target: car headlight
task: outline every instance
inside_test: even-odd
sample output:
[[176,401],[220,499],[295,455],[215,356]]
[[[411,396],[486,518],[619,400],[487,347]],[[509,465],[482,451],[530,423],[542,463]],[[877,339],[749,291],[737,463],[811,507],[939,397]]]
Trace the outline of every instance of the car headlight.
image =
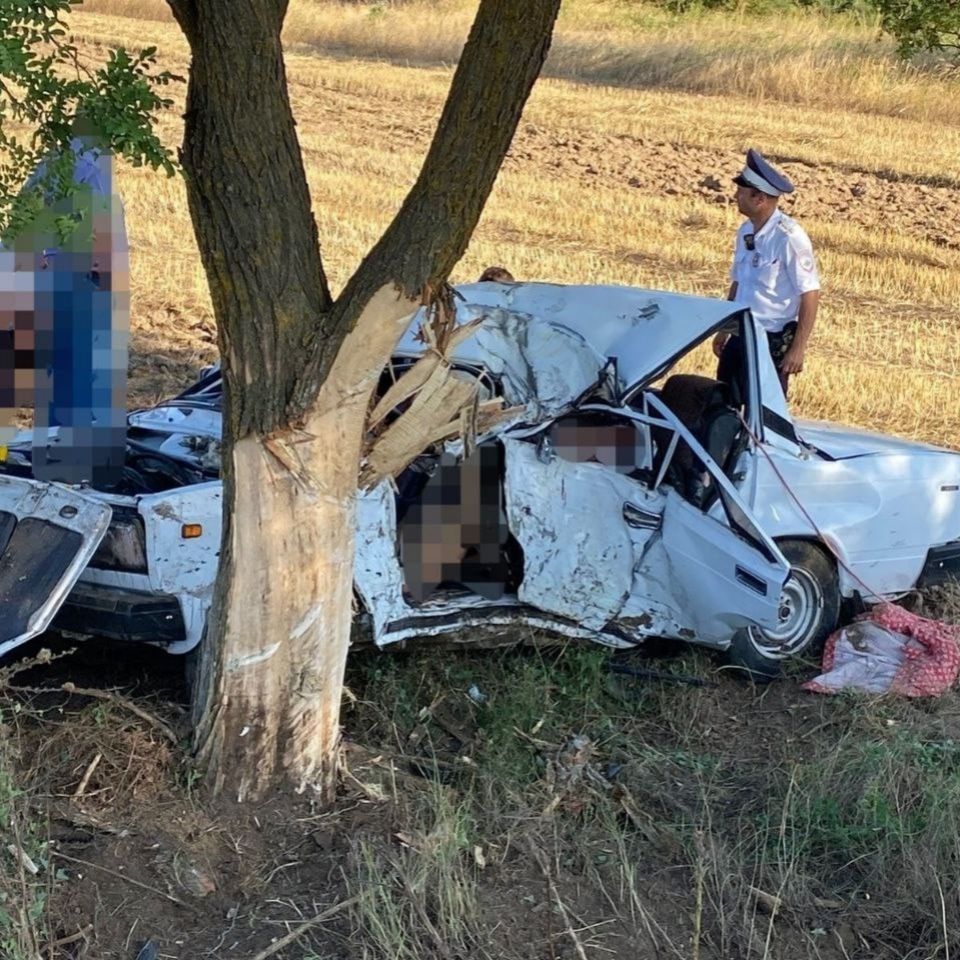
[[113,517],[105,535],[89,564],[92,568],[137,573],[146,573],[148,568],[145,546],[145,531],[142,519],[136,512],[114,507]]

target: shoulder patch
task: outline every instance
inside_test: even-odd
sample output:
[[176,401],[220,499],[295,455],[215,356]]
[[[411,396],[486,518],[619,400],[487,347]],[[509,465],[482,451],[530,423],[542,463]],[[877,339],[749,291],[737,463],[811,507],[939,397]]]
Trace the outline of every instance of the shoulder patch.
[[814,261],[812,256],[808,255],[803,255],[799,260],[799,267],[806,272],[811,272],[814,268]]

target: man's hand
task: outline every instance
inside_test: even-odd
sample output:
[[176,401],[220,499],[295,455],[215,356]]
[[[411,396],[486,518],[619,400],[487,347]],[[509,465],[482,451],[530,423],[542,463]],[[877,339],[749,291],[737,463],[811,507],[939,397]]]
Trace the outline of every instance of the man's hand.
[[803,371],[804,353],[804,348],[795,343],[788,350],[784,358],[780,367],[780,372],[789,375],[798,374]]
[[714,354],[719,359],[730,337],[729,334],[721,332],[716,334],[712,342],[712,347]]

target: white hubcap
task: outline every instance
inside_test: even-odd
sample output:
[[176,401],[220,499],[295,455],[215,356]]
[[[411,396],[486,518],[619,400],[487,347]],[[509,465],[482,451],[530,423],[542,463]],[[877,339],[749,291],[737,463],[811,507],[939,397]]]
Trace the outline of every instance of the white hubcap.
[[765,629],[754,627],[748,630],[751,641],[762,656],[780,659],[794,655],[802,651],[812,640],[819,624],[824,606],[823,592],[817,579],[802,568],[793,568],[781,592],[777,627]]

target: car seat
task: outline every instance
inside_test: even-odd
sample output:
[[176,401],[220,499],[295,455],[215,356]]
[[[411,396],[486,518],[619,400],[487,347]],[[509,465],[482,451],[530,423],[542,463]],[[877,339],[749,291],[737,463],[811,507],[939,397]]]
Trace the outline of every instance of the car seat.
[[[728,477],[739,455],[742,431],[739,417],[732,404],[728,385],[720,381],[694,374],[674,374],[665,382],[660,392],[660,399],[695,437]],[[714,485],[710,482],[704,465],[684,441],[680,440],[667,474],[679,491],[703,509],[708,508],[715,496]],[[670,442],[670,431],[664,428],[654,428],[653,432],[657,450],[654,462],[655,475],[660,470]]]

